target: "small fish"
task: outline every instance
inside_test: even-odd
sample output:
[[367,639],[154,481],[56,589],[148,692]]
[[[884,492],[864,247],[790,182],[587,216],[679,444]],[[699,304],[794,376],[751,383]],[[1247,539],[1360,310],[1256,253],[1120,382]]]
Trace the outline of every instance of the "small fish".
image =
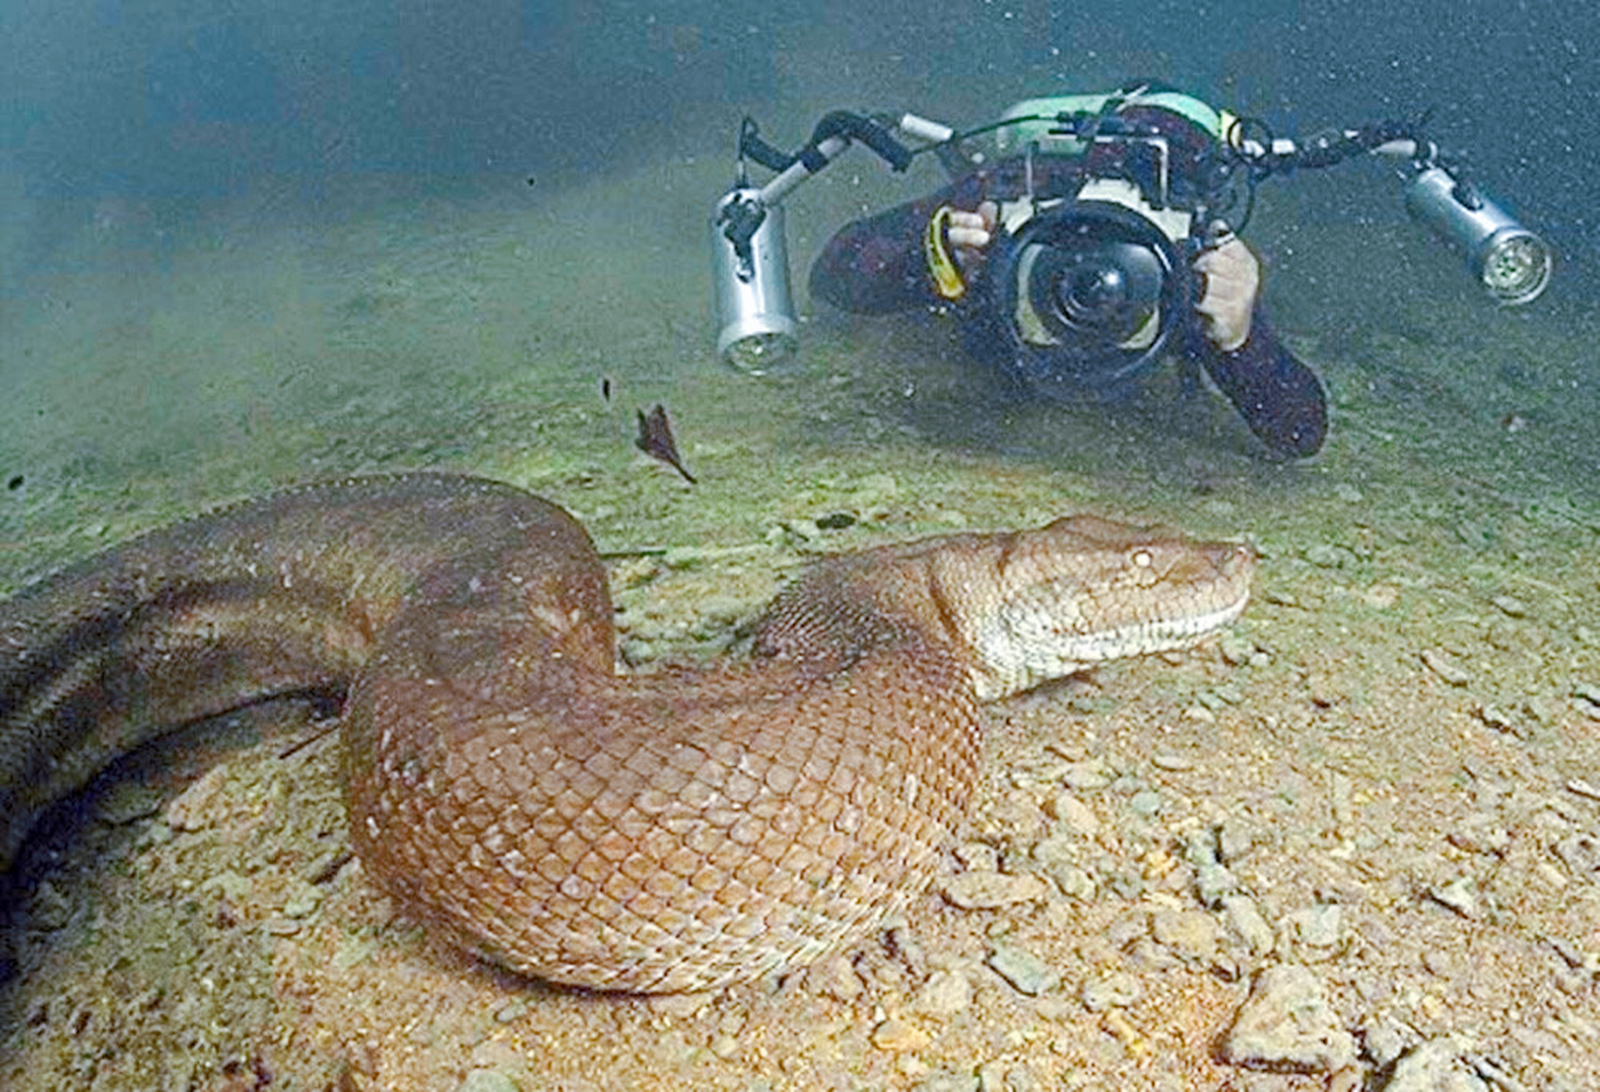
[[647,413],[641,409],[637,411],[638,435],[635,441],[636,447],[648,455],[676,469],[688,483],[694,484],[697,480],[686,468],[677,450],[666,411],[663,405],[658,403]]

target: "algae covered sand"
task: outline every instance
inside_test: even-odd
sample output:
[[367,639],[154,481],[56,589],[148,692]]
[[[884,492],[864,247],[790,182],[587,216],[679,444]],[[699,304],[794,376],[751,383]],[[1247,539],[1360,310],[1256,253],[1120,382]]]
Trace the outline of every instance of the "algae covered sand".
[[[933,320],[811,317],[796,373],[761,382],[726,373],[711,358],[702,221],[724,172],[681,157],[617,181],[549,192],[508,185],[431,201],[375,196],[316,223],[241,214],[169,230],[130,211],[90,222],[74,256],[5,304],[13,395],[0,410],[0,584],[9,585],[196,509],[301,480],[423,467],[484,473],[550,496],[582,517],[611,559],[626,660],[713,653],[809,554],[944,531],[1022,525],[1081,510],[1256,541],[1263,558],[1257,601],[1226,639],[1186,656],[1121,665],[993,707],[986,789],[941,878],[901,924],[792,978],[710,996],[647,1000],[554,992],[440,947],[368,888],[343,834],[334,736],[303,707],[279,702],[193,730],[135,761],[33,843],[12,902],[16,971],[0,992],[0,1071],[7,1088],[766,1088],[1356,1088],[1399,1065],[1431,1064],[1489,1088],[1578,1089],[1600,1084],[1600,476],[1593,315],[1559,297],[1525,315],[1486,309],[1449,273],[1399,292],[1384,289],[1402,270],[1377,257],[1367,311],[1329,316],[1360,293],[1318,294],[1320,267],[1281,256],[1314,230],[1260,234],[1281,326],[1332,388],[1335,421],[1328,449],[1307,465],[1266,462],[1226,405],[1164,379],[1146,399],[1115,406],[1048,407],[996,398]],[[633,449],[634,410],[666,405],[695,487]],[[853,196],[826,192],[790,225],[798,265]],[[650,219],[609,215],[641,191],[663,196]],[[1294,967],[1289,996],[1261,997],[1272,967]],[[1322,228],[1327,268],[1356,244]]]

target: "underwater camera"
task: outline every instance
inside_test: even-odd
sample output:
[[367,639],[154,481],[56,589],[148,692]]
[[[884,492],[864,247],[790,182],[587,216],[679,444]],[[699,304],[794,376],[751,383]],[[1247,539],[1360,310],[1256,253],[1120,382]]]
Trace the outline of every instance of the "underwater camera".
[[[983,329],[1005,340],[1015,377],[1037,392],[1060,400],[1113,390],[1152,369],[1185,328],[1195,292],[1188,266],[1221,228],[1242,229],[1254,205],[1255,185],[1270,175],[1330,166],[1361,154],[1405,161],[1407,210],[1463,253],[1469,268],[1495,301],[1525,305],[1545,291],[1553,266],[1550,249],[1466,177],[1462,165],[1421,135],[1422,122],[1391,122],[1326,132],[1304,141],[1275,138],[1260,122],[1237,118],[1184,93],[1141,86],[1103,94],[1058,96],[1019,103],[988,124],[963,132],[908,113],[892,119],[837,112],[827,115],[800,149],[787,153],[763,141],[752,118],[740,125],[736,183],[718,200],[712,223],[719,357],[738,370],[759,375],[782,368],[797,347],[780,202],[857,141],[902,173],[917,155],[934,152],[971,209],[982,199],[998,207],[996,239],[967,284],[934,217],[924,244],[935,291],[960,308],[985,312]],[[776,173],[764,187],[749,182],[751,162]],[[1172,115],[1189,124],[1174,129],[1149,120]]]

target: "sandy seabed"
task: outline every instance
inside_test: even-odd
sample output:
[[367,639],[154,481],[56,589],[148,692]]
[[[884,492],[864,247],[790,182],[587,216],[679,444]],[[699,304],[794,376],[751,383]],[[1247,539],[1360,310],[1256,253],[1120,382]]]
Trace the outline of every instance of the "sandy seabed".
[[[1499,1090],[1600,1087],[1600,517],[1593,316],[1516,315],[1373,282],[1374,310],[1323,326],[1297,314],[1287,273],[1271,285],[1287,338],[1330,384],[1335,422],[1328,449],[1306,465],[1270,463],[1219,399],[1159,381],[1144,399],[1118,406],[1051,407],[997,400],[932,321],[814,319],[797,374],[761,383],[721,372],[710,358],[699,245],[715,177],[686,162],[639,181],[671,196],[659,222],[619,225],[601,215],[609,191],[375,203],[365,215],[315,227],[224,217],[174,233],[126,208],[90,217],[62,260],[3,305],[20,366],[1,428],[0,586],[202,507],[297,481],[403,468],[448,468],[505,479],[568,505],[611,553],[626,657],[707,656],[812,553],[953,530],[1024,525],[1079,510],[1255,541],[1263,557],[1255,603],[1226,638],[1191,654],[1118,665],[989,708],[988,779],[959,848],[905,920],[801,974],[712,995],[643,1000],[552,991],[453,953],[390,908],[349,856],[337,780],[336,739],[295,703],[274,703],[198,728],[136,758],[32,842],[12,896],[15,973],[0,991],[0,1083],[23,1089],[1276,1089],[1377,1088],[1407,1049],[1445,1041],[1462,1077]],[[1335,1048],[1303,1072],[1271,1072],[1225,1061],[1229,1032],[1264,969],[1308,967]],[[667,404],[697,487],[632,451],[633,409]],[[985,872],[1042,880],[993,910],[956,906],[950,878]],[[793,224],[795,253],[813,252],[821,212]],[[1206,887],[1216,864],[1232,877],[1225,902]]]

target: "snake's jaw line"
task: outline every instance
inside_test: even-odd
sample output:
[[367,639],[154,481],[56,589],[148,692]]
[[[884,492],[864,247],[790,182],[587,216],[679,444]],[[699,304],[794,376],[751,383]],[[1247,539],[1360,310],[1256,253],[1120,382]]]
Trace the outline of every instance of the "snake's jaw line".
[[750,661],[641,676],[618,675],[605,573],[584,530],[557,506],[498,483],[440,475],[407,475],[313,486],[227,509],[137,539],[0,603],[0,865],[8,862],[36,815],[123,752],[171,727],[286,691],[346,693],[343,753],[351,836],[368,876],[414,915],[462,945],[530,975],[595,989],[665,992],[712,989],[806,963],[903,909],[928,884],[981,775],[982,723],[977,704],[1110,659],[1190,646],[1239,616],[1254,564],[1248,549],[1077,516],[1032,531],[956,535],[824,559],[776,599],[758,623]]

